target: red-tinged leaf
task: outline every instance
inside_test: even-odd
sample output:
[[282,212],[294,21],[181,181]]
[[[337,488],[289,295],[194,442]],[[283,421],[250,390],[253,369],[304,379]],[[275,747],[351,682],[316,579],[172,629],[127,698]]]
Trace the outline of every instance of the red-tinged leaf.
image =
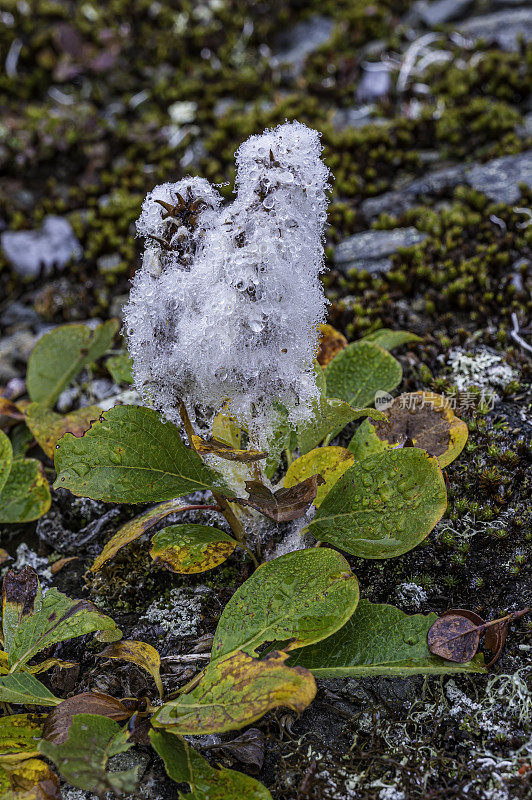
[[43,738],[55,744],[60,744],[67,741],[74,715],[83,713],[94,714],[107,717],[118,722],[128,719],[132,716],[133,710],[128,709],[123,702],[107,694],[96,692],[84,692],[67,699],[55,707],[46,720],[43,730]]

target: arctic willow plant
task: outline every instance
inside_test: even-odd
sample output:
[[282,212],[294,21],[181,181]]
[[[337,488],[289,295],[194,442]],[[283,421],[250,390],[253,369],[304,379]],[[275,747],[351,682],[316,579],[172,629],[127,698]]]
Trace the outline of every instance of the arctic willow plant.
[[[399,556],[425,539],[446,510],[446,493],[442,469],[459,455],[467,439],[467,428],[442,396],[419,392],[388,399],[386,414],[369,407],[379,394],[395,390],[402,378],[401,366],[389,350],[419,337],[382,329],[352,344],[322,321],[325,302],[317,277],[322,266],[321,230],[325,217],[327,171],[319,159],[319,135],[296,122],[252,138],[237,151],[237,199],[224,208],[218,193],[203,180],[190,179],[156,188],[144,203],[138,231],[148,240],[142,270],[136,279],[126,317],[136,383],[146,402],[156,407],[117,406],[102,414],[84,434],[53,416],[55,429],[68,430],[55,447],[56,484],[81,496],[122,503],[158,503],[116,531],[90,569],[97,572],[123,548],[171,515],[191,509],[209,511],[208,524],[171,524],[154,534],[150,557],[179,574],[203,573],[227,560],[238,546],[252,558],[257,569],[236,591],[220,617],[208,666],[161,707],[153,708],[151,741],[173,778],[194,784],[197,798],[207,798],[217,781],[225,781],[225,798],[242,796],[241,776],[220,775],[179,737],[223,732],[244,727],[279,705],[301,712],[316,695],[315,676],[401,675],[483,670],[481,659],[457,664],[432,653],[426,639],[436,615],[407,615],[392,606],[359,601],[358,582],[342,552],[375,560]],[[280,524],[303,517],[313,503],[305,529],[322,545],[288,553],[259,566],[254,521],[257,512]],[[112,655],[147,664],[145,643],[126,642],[113,646]],[[346,425],[364,416],[347,448],[329,444]],[[63,752],[44,745],[41,751],[61,765],[69,750]],[[224,515],[232,534],[211,525],[212,512]],[[184,495],[201,490],[206,500],[187,505]],[[231,465],[247,472],[246,479],[232,480]],[[255,786],[256,797],[270,798],[266,788]],[[70,773],[68,779],[84,789],[89,787]],[[115,722],[108,736],[123,736]],[[184,422],[187,443],[176,423]],[[199,792],[196,772],[206,784]],[[79,732],[72,727],[73,748]],[[264,645],[276,648],[261,656]],[[315,361],[318,329],[320,350]]]
[[134,366],[135,385],[144,400],[175,422],[179,418],[178,399],[182,399],[192,415],[199,408],[205,415],[224,407],[246,428],[255,443],[266,447],[272,434],[275,416],[273,401],[281,401],[293,422],[310,417],[310,401],[319,395],[312,363],[317,349],[318,324],[324,321],[326,302],[318,275],[323,267],[322,231],[326,219],[328,170],[320,158],[321,146],[318,133],[295,121],[250,138],[237,150],[236,200],[224,207],[219,193],[203,178],[190,178],[156,187],[146,198],[136,229],[147,242],[141,271],[136,275],[125,315],[128,343]]

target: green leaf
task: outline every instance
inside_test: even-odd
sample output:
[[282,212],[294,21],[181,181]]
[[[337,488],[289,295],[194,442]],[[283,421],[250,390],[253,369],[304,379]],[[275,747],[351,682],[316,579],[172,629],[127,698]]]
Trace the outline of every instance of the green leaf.
[[261,659],[253,658],[240,650],[213,664],[209,665],[197,686],[189,692],[162,706],[153,719],[153,725],[168,727],[174,732],[185,735],[197,735],[235,730],[250,724],[274,708],[285,707],[300,713],[312,702],[316,693],[316,684],[310,672],[299,667],[290,670],[285,664],[288,653],[271,652]]
[[160,562],[170,570],[180,574],[193,574],[207,571],[223,563],[232,553],[238,543],[224,532],[214,527],[197,524],[177,524],[166,527],[153,536],[150,554],[153,559]]
[[288,448],[290,448],[291,440],[294,435],[294,430],[288,421],[288,411],[280,402],[274,402],[273,406],[277,414],[277,420],[274,426],[273,433],[267,444],[268,454],[264,469],[266,477],[272,479],[279,465],[283,451]]
[[336,435],[350,422],[361,417],[370,416],[377,419],[386,419],[383,413],[374,409],[354,408],[348,403],[338,399],[322,397],[312,403],[312,417],[298,426],[297,433],[298,446],[302,456],[316,448],[325,437],[332,438]]
[[7,435],[0,430],[0,495],[7,481],[11,469],[13,458],[13,452],[11,443]]
[[33,435],[25,423],[19,423],[10,430],[10,437],[13,450],[13,458],[16,459],[24,457],[34,439]]
[[131,357],[125,352],[107,358],[105,366],[116,383],[123,383],[131,385],[134,381],[132,371],[133,362]]
[[98,631],[116,630],[116,625],[111,618],[102,614],[90,603],[84,600],[72,600],[53,587],[36,603],[34,613],[23,618],[17,628],[8,652],[10,665],[13,671],[22,667],[36,654],[56,643]]
[[430,532],[442,516],[446,507],[446,492],[444,479],[437,460],[421,449],[405,448],[398,450],[391,450],[356,463],[346,471],[326,497],[308,528],[314,537],[359,557],[377,559],[393,557],[405,553],[421,542]]
[[301,649],[292,655],[289,661],[290,665],[298,664],[310,670],[316,677],[323,678],[375,676],[406,676],[420,674],[442,674],[462,672],[485,672],[481,659],[463,664],[456,664],[432,655],[428,649],[427,640],[428,630],[437,618],[436,613],[407,615],[396,607],[385,604],[375,604],[363,599],[352,616],[342,628],[326,640]]
[[186,741],[166,731],[152,729],[149,735],[153,748],[162,759],[168,776],[177,783],[188,783],[191,789],[190,793],[177,793],[181,800],[248,800],[271,800],[271,795],[265,787],[253,778],[236,771],[225,768],[215,769],[196,751],[189,747]]
[[54,488],[69,488],[76,495],[105,501],[135,503],[167,500],[198,490],[212,489],[230,498],[235,495],[225,484],[221,475],[205,465],[197,454],[184,444],[175,425],[162,421],[156,411],[138,406],[116,406],[101,416],[80,439],[67,433],[59,442],[55,458],[57,477]]
[[382,328],[363,337],[360,341],[365,342],[371,342],[376,344],[388,351],[406,343],[422,341],[421,337],[407,331],[396,331],[386,328]]
[[351,344],[337,354],[325,369],[327,384],[327,393],[329,397],[338,398],[358,407],[373,405],[375,400],[375,394],[378,390],[390,391],[398,385],[402,378],[402,369],[400,363],[384,349],[376,344],[362,341]]
[[36,705],[41,706],[54,707],[61,703],[61,699],[55,697],[34,675],[27,673],[17,673],[0,676],[0,702],[12,703],[26,705]]
[[17,459],[13,461],[7,480],[0,494],[0,523],[20,523],[32,521],[41,517],[49,510],[51,503],[51,497],[50,488],[41,463],[35,459]]
[[293,461],[286,474],[283,485],[288,488],[297,484],[310,476],[319,474],[324,482],[317,487],[317,493],[313,503],[316,507],[320,505],[326,495],[345,471],[354,463],[354,456],[347,450],[341,447],[318,447]]
[[129,734],[128,729],[121,729],[117,722],[106,717],[92,714],[75,714],[67,741],[57,745],[43,739],[39,744],[40,753],[55,763],[63,778],[75,787],[101,795],[105,792],[113,792],[119,794],[127,794],[133,792],[137,783],[137,767],[122,771],[107,771],[108,760],[113,756],[128,751],[132,745],[128,740]]
[[53,406],[61,393],[83,368],[99,358],[108,350],[117,331],[119,324],[117,320],[112,319],[98,326],[93,330],[84,325],[76,324],[60,326],[45,334],[38,340],[30,355],[26,379],[28,392],[31,400]]
[[321,640],[340,628],[351,615],[356,607],[359,595],[358,583],[347,562],[339,553],[324,547],[292,552],[261,565],[246,582],[239,587],[225,607],[217,627],[212,650],[212,659],[217,661],[237,649],[255,655],[258,647],[267,642],[291,640],[288,650]]
[[325,374],[324,370],[321,364],[315,358],[313,361],[313,368],[316,380],[316,383],[320,396],[325,396],[326,394],[327,386]]

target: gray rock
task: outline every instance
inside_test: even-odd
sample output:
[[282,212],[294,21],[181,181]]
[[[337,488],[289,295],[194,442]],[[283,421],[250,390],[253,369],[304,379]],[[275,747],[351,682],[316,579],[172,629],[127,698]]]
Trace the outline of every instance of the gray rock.
[[19,377],[23,370],[16,365],[26,363],[35,343],[36,337],[30,332],[26,330],[19,330],[11,335],[0,340],[0,383],[6,383],[11,379]]
[[374,219],[382,213],[397,215],[402,213],[418,204],[420,198],[427,197],[437,197],[447,190],[451,190],[458,185],[465,182],[465,166],[458,165],[429,172],[424,176],[409,183],[399,189],[374,197],[368,198],[361,203],[361,210],[366,220]]
[[444,191],[451,190],[464,181],[465,168],[462,164],[450,167],[439,169],[411,182],[405,189],[417,197],[440,195]]
[[300,73],[307,56],[330,39],[335,24],[333,19],[320,15],[314,15],[308,19],[298,23],[278,36],[276,43],[276,48],[271,60],[272,66],[291,65],[295,74]]
[[389,93],[391,85],[390,69],[387,64],[380,62],[366,62],[363,66],[363,76],[358,86],[356,96],[358,101],[362,103],[367,102],[373,102],[385,96]]
[[1,315],[0,322],[3,326],[8,327],[14,325],[35,326],[40,322],[40,318],[36,311],[30,306],[25,305],[18,301],[12,301]]
[[514,10],[508,9],[492,13],[481,17],[475,17],[459,25],[456,30],[463,35],[476,41],[481,39],[492,42],[496,42],[503,50],[514,51],[518,49],[520,38],[527,42],[532,39],[532,8],[519,8]]
[[97,267],[99,272],[104,273],[111,273],[116,272],[122,263],[122,259],[119,253],[113,253],[100,256],[97,260]]
[[5,231],[1,236],[1,245],[6,257],[11,263],[16,273],[23,277],[36,277],[43,266],[45,274],[49,274],[55,264],[59,268],[63,268],[72,257],[79,259],[82,253],[82,249],[68,221],[60,216],[49,215],[44,220],[40,230],[32,231]]
[[526,183],[528,187],[532,187],[532,149],[523,153],[513,156],[505,156],[495,159],[484,164],[477,164],[466,170],[466,179],[471,187],[485,194],[495,201],[508,204],[516,202],[520,195],[518,183]]
[[378,217],[383,213],[395,216],[403,213],[410,208],[416,205],[416,197],[406,189],[403,191],[391,191],[375,197],[368,198],[361,203],[361,210],[366,220],[371,220]]
[[434,2],[427,2],[427,0],[420,0],[414,4],[412,13],[425,24],[429,28],[463,18],[474,4],[475,0],[434,0]]
[[371,272],[386,271],[391,267],[392,262],[388,257],[395,253],[399,248],[411,246],[419,243],[427,239],[427,234],[419,232],[415,227],[385,231],[373,230],[363,232],[350,237],[342,242],[335,248],[334,257],[335,265],[343,271],[347,271],[354,268]]
[[375,105],[369,104],[363,106],[337,110],[333,116],[332,121],[333,127],[337,130],[341,130],[348,127],[357,128],[361,128],[369,124],[374,125],[385,126],[390,124],[389,120],[373,116],[375,109]]

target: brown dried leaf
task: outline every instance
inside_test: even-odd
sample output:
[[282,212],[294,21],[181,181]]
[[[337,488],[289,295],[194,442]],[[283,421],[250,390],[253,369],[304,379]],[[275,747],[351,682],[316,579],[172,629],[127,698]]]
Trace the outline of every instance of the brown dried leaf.
[[246,487],[249,497],[245,499],[238,498],[234,502],[249,506],[277,522],[286,522],[302,517],[317,495],[317,487],[324,482],[320,475],[314,475],[301,482],[289,488],[283,488],[273,492],[259,481],[246,481]]
[[366,420],[356,432],[348,449],[354,453],[356,459],[364,458],[391,448],[404,447],[415,447],[423,449],[437,458],[440,467],[444,468],[457,458],[465,446],[468,436],[467,424],[457,417],[448,398],[431,392],[421,391],[399,395],[386,410],[387,419],[383,421]]
[[223,442],[215,439],[208,441],[196,435],[192,435],[192,445],[199,455],[214,455],[227,460],[248,463],[264,459],[268,456],[267,452],[252,450],[237,450]]
[[2,588],[2,638],[4,650],[9,652],[17,630],[22,621],[33,613],[36,599],[39,591],[39,582],[37,574],[31,566],[27,565],[19,572],[10,569],[4,577]]
[[55,575],[59,572],[69,563],[75,560],[79,560],[79,557],[75,556],[65,557],[61,558],[54,562],[50,569],[52,574]]
[[60,744],[67,741],[74,715],[81,714],[94,714],[107,717],[116,721],[121,721],[131,718],[134,709],[129,710],[121,701],[107,694],[96,692],[84,692],[65,700],[55,707],[47,718],[43,730],[43,738],[55,744]]
[[5,397],[0,396],[0,424],[6,424],[7,421],[1,419],[2,417],[6,417],[9,420],[20,421],[24,421],[24,411],[19,408],[17,404]]
[[439,617],[429,629],[427,639],[429,649],[432,653],[452,662],[463,663],[470,661],[476,653],[479,645],[481,632],[478,627],[485,622],[473,612],[456,609],[451,609]]
[[263,732],[256,728],[250,728],[241,735],[229,742],[225,742],[217,747],[224,753],[237,759],[241,762],[255,768],[257,772],[262,768],[265,752],[265,736]]
[[494,663],[500,655],[508,630],[508,625],[525,615],[530,613],[530,607],[512,612],[499,619],[486,622],[476,613],[465,609],[451,609],[443,613],[430,628],[428,634],[428,645],[431,652],[448,660],[462,663],[470,660],[478,648],[480,637],[485,635],[485,647],[495,655],[487,666]]

